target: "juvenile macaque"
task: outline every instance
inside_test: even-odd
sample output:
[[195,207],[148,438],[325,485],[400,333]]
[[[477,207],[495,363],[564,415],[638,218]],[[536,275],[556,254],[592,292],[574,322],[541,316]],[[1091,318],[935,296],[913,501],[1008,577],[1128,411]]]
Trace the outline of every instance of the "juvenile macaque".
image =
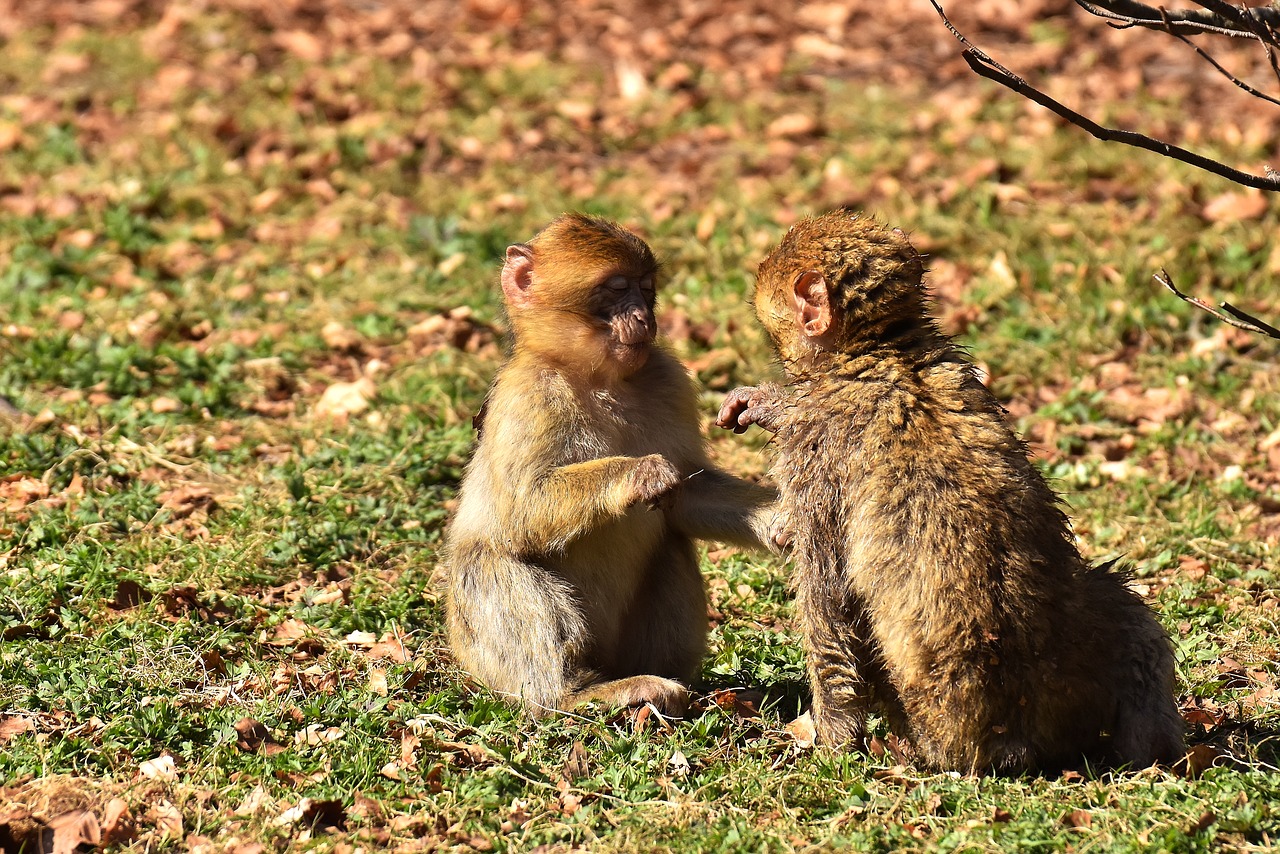
[[778,457],[772,469],[793,539],[798,618],[806,643],[819,741],[838,746],[863,739],[866,712],[878,709],[897,733],[909,737],[922,765],[965,772],[1059,770],[1086,757],[1135,766],[1174,762],[1183,754],[1182,723],[1174,702],[1174,663],[1169,641],[1148,608],[1110,565],[1088,566],[1073,543],[1068,521],[996,402],[963,354],[930,318],[921,259],[901,231],[837,212],[798,222],[760,266],[754,305],[789,378],[789,387],[739,388],[728,395],[717,423],[740,432],[753,422],[774,433]]
[[680,713],[687,705],[687,684],[697,673],[706,648],[707,602],[690,536],[761,546],[769,542],[775,494],[711,468],[705,456],[694,389],[681,364],[657,344],[654,309],[659,267],[648,245],[609,221],[571,213],[557,219],[527,244],[509,246],[500,278],[514,341],[513,357],[499,371],[487,400],[479,444],[463,481],[458,511],[446,540],[450,577],[447,605],[448,640],[459,663],[491,688],[521,699],[534,713],[596,699],[621,706],[649,702],[665,712]]

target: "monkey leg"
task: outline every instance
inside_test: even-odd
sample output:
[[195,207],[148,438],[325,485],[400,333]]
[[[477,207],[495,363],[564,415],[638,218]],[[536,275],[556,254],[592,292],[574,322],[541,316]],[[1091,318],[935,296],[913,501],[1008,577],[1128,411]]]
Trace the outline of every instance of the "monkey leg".
[[706,595],[693,546],[686,537],[669,532],[651,558],[642,584],[621,620],[618,645],[609,675],[653,679],[662,676],[661,682],[672,680],[687,685],[697,677],[705,654],[708,628]]
[[810,656],[808,667],[813,694],[812,715],[818,742],[824,746],[836,748],[861,745],[865,736],[866,715],[870,704],[856,676],[849,666],[850,662],[846,659],[835,661],[823,656]]
[[813,697],[812,714],[819,743],[829,747],[861,746],[865,736],[866,717],[875,699],[874,675],[882,671],[876,646],[861,630],[865,625],[865,618],[860,607],[839,607],[803,585],[797,593],[796,606],[807,649],[807,668]]
[[452,554],[446,617],[448,639],[458,663],[493,690],[520,698],[535,714],[562,706],[562,700],[580,686],[586,665],[588,631],[572,586],[554,572],[483,546],[462,546]]

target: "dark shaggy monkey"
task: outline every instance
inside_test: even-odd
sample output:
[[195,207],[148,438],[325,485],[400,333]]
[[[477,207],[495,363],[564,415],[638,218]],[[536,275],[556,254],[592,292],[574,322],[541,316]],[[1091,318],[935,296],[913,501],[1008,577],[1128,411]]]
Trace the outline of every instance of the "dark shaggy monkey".
[[727,398],[718,423],[740,432],[753,422],[774,433],[778,457],[773,469],[793,538],[798,617],[806,642],[819,740],[834,746],[861,739],[867,710],[882,710],[895,732],[909,737],[923,765],[942,769],[1015,772],[1093,757],[1136,766],[1175,761],[1183,754],[1182,723],[1174,702],[1174,662],[1169,641],[1150,611],[1112,566],[1088,566],[1073,543],[1068,521],[995,400],[962,353],[929,316],[922,261],[903,233],[841,211],[799,222],[760,266],[754,306],[782,361],[790,386],[736,389]]

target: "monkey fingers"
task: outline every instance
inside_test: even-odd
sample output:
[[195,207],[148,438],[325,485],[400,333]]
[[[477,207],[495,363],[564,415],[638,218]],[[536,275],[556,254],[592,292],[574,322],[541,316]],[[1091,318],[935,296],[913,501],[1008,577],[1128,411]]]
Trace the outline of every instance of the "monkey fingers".
[[754,405],[742,412],[738,417],[738,423],[743,427],[734,431],[741,432],[748,426],[754,424],[771,433],[776,433],[780,425],[781,409],[776,404],[768,403],[769,404]]
[[740,417],[743,412],[750,408],[752,399],[759,391],[754,387],[739,387],[730,391],[726,396],[716,420],[717,426],[726,429],[732,429],[735,434],[743,434],[750,425],[750,421],[743,422]]
[[679,470],[669,461],[658,454],[651,454],[638,459],[630,477],[631,497],[631,505],[644,502],[652,508],[656,507],[661,500],[669,496],[682,480]]

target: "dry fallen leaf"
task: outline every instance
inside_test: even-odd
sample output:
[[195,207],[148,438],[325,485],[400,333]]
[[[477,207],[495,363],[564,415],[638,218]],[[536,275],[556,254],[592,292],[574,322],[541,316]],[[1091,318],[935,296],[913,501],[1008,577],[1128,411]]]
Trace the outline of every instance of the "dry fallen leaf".
[[360,335],[337,321],[331,321],[323,326],[321,330],[321,337],[329,348],[341,351],[354,351],[359,349],[362,343],[362,339]]
[[573,792],[566,781],[562,780],[558,787],[557,805],[561,813],[566,816],[571,816],[580,809],[583,799],[583,797]]
[[528,823],[532,817],[528,809],[528,801],[517,798],[512,801],[508,811],[508,817],[499,824],[503,833],[510,833]]
[[562,769],[564,779],[570,781],[586,776],[591,772],[586,748],[582,741],[575,741],[571,747]]
[[129,579],[123,579],[118,584],[115,596],[109,607],[113,610],[121,611],[135,608],[152,598],[152,594],[137,582]]
[[341,801],[303,798],[298,804],[282,812],[273,823],[277,826],[285,826],[293,824],[301,824],[321,829],[335,828],[340,830],[346,828],[346,813]]
[[322,724],[312,724],[295,734],[295,742],[301,745],[314,746],[339,740],[344,737],[344,732],[338,727],[327,727]]
[[770,123],[766,131],[767,135],[772,138],[793,138],[811,136],[819,131],[819,123],[813,116],[806,113],[791,113],[779,117]]
[[371,399],[376,395],[376,387],[368,377],[362,377],[354,382],[341,382],[335,383],[326,388],[315,407],[315,415],[323,417],[331,417],[341,419],[363,412],[369,408]]
[[876,770],[872,776],[878,781],[905,786],[914,786],[917,782],[916,778],[911,777],[908,768],[904,765],[898,764],[886,769]]
[[1091,827],[1092,821],[1092,817],[1089,811],[1082,809],[1075,809],[1063,815],[1061,821],[1065,826],[1072,828],[1085,829]]
[[184,407],[181,402],[173,398],[165,396],[162,396],[155,399],[151,402],[150,408],[153,413],[162,414],[180,412]]
[[404,768],[413,768],[417,766],[417,756],[418,752],[421,747],[421,738],[410,731],[406,731],[401,735],[400,760]]
[[1268,199],[1258,190],[1246,190],[1241,192],[1228,192],[1211,199],[1201,210],[1202,217],[1211,222],[1234,222],[1262,217],[1268,207]]
[[389,659],[396,662],[405,663],[411,660],[412,656],[405,647],[402,636],[388,632],[381,637],[377,643],[371,646],[367,652],[368,657],[372,659]]
[[466,260],[467,256],[462,252],[457,252],[444,259],[438,264],[436,269],[445,277],[452,275]]
[[82,809],[61,814],[48,821],[48,827],[53,831],[52,850],[53,854],[73,854],[79,850],[81,845],[96,847],[102,842],[99,824],[94,813],[86,809]]
[[175,761],[171,755],[165,754],[142,762],[139,766],[139,771],[142,776],[152,779],[167,780],[173,780],[177,778],[177,773]]
[[14,511],[26,506],[38,500],[48,497],[50,491],[48,485],[39,479],[22,475],[13,475],[0,479],[0,511]]
[[343,643],[352,646],[373,646],[377,641],[377,636],[370,632],[359,630],[355,630],[344,637]]
[[27,718],[11,715],[0,715],[0,743],[4,743],[16,736],[23,733],[36,731],[35,725]]
[[196,485],[185,485],[164,492],[156,497],[161,507],[170,511],[171,516],[175,519],[181,519],[189,516],[198,510],[211,510],[217,505],[212,490],[208,487]]
[[264,724],[252,718],[245,717],[238,721],[234,726],[237,736],[237,746],[240,750],[249,752],[254,751],[270,740],[270,732]]
[[805,712],[787,725],[786,730],[794,739],[798,748],[807,750],[814,747],[816,740],[816,729],[810,712]]
[[1197,778],[1216,764],[1217,760],[1226,755],[1224,751],[1212,744],[1197,744],[1192,747],[1181,764],[1184,775],[1189,778]]
[[759,706],[765,697],[760,691],[745,689],[743,690],[723,690],[714,692],[709,698],[720,708],[731,712],[736,716],[742,718],[759,718]]
[[291,618],[283,621],[276,627],[271,639],[265,642],[273,646],[286,646],[296,641],[310,636],[312,632],[309,626],[298,620]]
[[167,800],[159,800],[151,809],[151,815],[157,828],[162,835],[174,840],[181,840],[184,836],[184,830],[182,813],[174,804]]
[[233,811],[233,815],[240,816],[251,816],[263,811],[272,804],[272,800],[261,785],[257,785]]
[[108,802],[104,810],[101,825],[102,843],[107,846],[119,845],[128,842],[136,835],[136,829],[133,817],[126,802],[118,796]]
[[1204,579],[1207,573],[1207,564],[1203,559],[1188,555],[1183,555],[1179,557],[1179,572],[1184,575],[1190,580],[1197,581]]

